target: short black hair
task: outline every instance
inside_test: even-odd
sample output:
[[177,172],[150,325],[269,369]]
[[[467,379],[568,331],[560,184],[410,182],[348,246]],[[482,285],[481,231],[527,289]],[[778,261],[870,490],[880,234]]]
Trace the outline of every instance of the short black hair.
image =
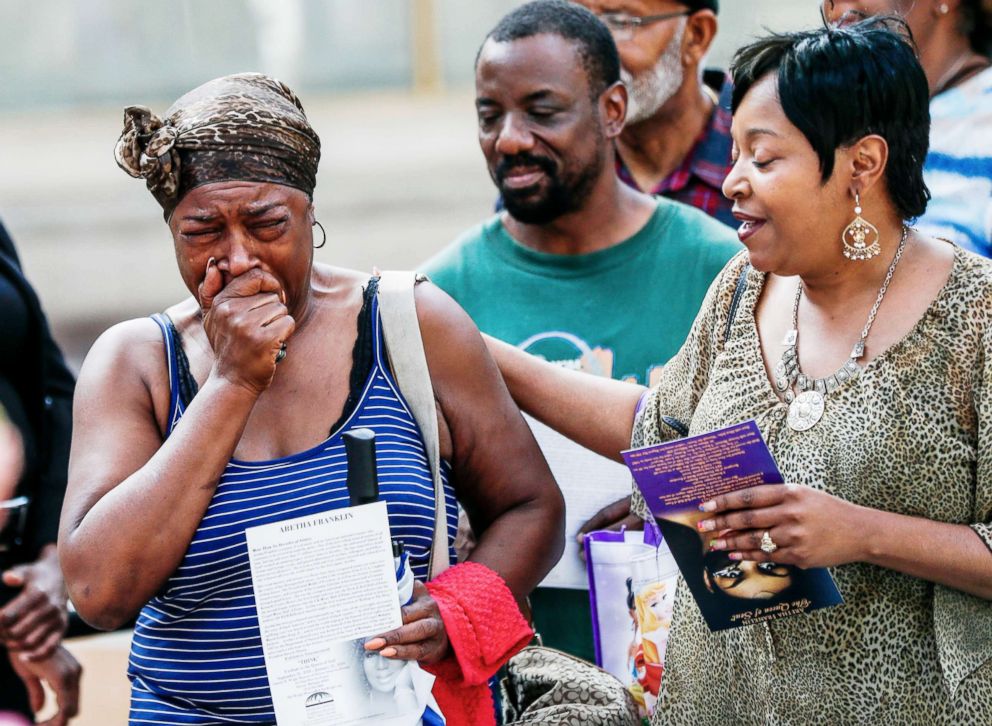
[[904,220],[922,216],[931,197],[923,179],[923,164],[928,151],[930,123],[928,83],[905,22],[891,16],[876,16],[842,28],[826,27],[813,30],[768,35],[740,49],[732,62],[733,88],[732,108],[735,112],[752,86],[769,74],[777,73],[778,96],[786,116],[805,136],[819,156],[822,179],[825,183],[832,175],[836,150],[874,133],[886,139],[889,147],[889,159],[885,174],[890,197]]
[[[620,80],[620,62],[618,52],[611,31],[590,10],[565,0],[534,0],[515,9],[503,17],[484,39],[483,44],[490,39],[502,43],[544,34],[553,34],[574,42],[581,58],[589,81],[590,92],[595,97]],[[482,50],[481,46],[475,62]]]

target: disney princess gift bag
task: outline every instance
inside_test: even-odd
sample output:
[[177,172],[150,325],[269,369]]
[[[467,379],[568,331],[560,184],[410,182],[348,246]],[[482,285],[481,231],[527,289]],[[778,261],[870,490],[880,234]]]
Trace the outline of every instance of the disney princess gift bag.
[[593,532],[584,537],[594,632],[596,664],[619,679],[630,691],[643,717],[649,717],[653,711],[664,669],[663,664],[671,618],[678,569],[669,549],[652,523],[648,523],[647,531]]

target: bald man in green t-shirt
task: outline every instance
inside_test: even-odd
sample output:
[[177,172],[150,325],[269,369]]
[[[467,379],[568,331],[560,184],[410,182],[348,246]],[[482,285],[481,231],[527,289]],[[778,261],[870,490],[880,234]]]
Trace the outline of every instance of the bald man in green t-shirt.
[[[628,94],[619,79],[619,59],[610,32],[591,13],[575,5],[547,1],[513,10],[486,38],[476,62],[476,100],[480,145],[506,210],[470,230],[425,265],[425,271],[469,313],[482,331],[561,365],[600,375],[651,385],[657,372],[682,344],[710,283],[739,247],[734,231],[695,209],[672,201],[648,196],[623,184],[616,175],[613,142],[623,128]],[[574,541],[580,532],[639,524],[629,511],[629,495],[590,518],[573,516],[583,506],[574,486],[555,472],[570,509],[570,542],[559,568],[572,572],[550,580],[565,587],[540,587],[531,598],[535,623],[546,644],[592,661],[593,648],[589,595],[574,574],[580,565]],[[574,456],[594,456],[583,450]]]

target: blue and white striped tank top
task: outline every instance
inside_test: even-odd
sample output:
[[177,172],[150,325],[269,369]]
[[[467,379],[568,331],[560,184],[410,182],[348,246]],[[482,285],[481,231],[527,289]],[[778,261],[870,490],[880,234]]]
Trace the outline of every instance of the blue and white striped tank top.
[[[376,298],[372,294],[368,316],[372,346],[371,367],[350,413],[324,442],[308,450],[284,458],[256,463],[231,459],[180,566],[138,616],[127,671],[133,685],[129,724],[271,724],[275,721],[263,657],[244,532],[246,528],[347,506],[346,459],[341,433],[361,426],[376,431],[380,496],[387,502],[392,536],[405,544],[416,579],[426,579],[435,515],[434,488],[419,429],[386,365]],[[157,314],[168,358],[171,394],[169,432],[176,426],[185,408],[180,381],[190,379],[176,330],[166,318]],[[457,526],[457,510],[447,462],[442,462],[442,476],[446,492],[448,540],[452,544]]]

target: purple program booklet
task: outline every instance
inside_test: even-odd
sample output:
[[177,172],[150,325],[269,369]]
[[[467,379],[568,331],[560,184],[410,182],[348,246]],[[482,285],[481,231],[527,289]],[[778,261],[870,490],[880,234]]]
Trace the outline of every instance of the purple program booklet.
[[783,478],[755,422],[749,421],[720,430],[671,442],[623,452],[623,456],[657,523],[691,592],[711,630],[716,631],[808,612],[841,603],[842,598],[828,571],[824,568],[802,569],[791,565],[730,560],[726,552],[709,551],[708,543],[720,533],[697,531],[696,523],[710,516],[700,511],[698,505],[721,494],[765,484],[782,484]]

